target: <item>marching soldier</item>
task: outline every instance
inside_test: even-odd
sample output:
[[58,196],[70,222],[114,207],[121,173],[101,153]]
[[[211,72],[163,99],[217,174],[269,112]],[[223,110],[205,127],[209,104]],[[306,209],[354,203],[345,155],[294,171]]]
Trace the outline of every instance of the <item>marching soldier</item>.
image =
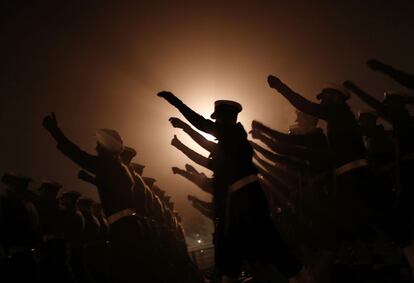
[[29,183],[32,182],[30,178],[11,173],[7,173],[2,177],[2,182],[7,186],[6,195],[0,198],[0,205],[2,217],[1,239],[5,252],[8,257],[1,270],[5,282],[24,282],[35,281],[39,280],[35,258],[38,246],[40,242],[40,225],[38,212],[33,202],[33,196],[28,190]]
[[64,231],[63,231],[69,257],[68,261],[74,276],[75,282],[90,282],[90,279],[85,269],[84,262],[84,251],[83,247],[85,223],[85,220],[77,205],[78,200],[81,196],[80,192],[74,191],[63,192],[60,198],[60,201],[64,211],[63,215]]
[[393,134],[395,141],[395,147],[396,158],[395,162],[396,176],[395,184],[397,197],[390,222],[390,227],[387,229],[390,236],[398,245],[401,248],[411,267],[414,271],[414,248],[413,244],[414,236],[414,212],[412,202],[414,199],[414,194],[412,188],[414,184],[412,174],[414,167],[414,150],[413,146],[414,142],[414,123],[405,105],[412,103],[411,99],[406,96],[399,93],[385,93],[384,101],[380,102],[348,80],[344,85],[351,90],[361,99],[375,110],[379,116],[390,122],[393,128]]
[[111,271],[113,275],[113,280],[120,282],[134,282],[139,278],[143,278],[144,282],[153,280],[147,271],[136,267],[142,259],[140,256],[140,227],[135,216],[133,190],[134,180],[128,169],[120,160],[120,155],[123,150],[123,141],[119,134],[114,130],[102,129],[96,132],[97,142],[96,150],[98,155],[92,155],[85,152],[67,138],[59,128],[54,113],[44,119],[43,125],[49,132],[58,144],[58,149],[65,155],[85,170],[95,175],[99,195],[103,205],[104,210],[111,228],[110,236],[111,244]]
[[50,181],[43,181],[39,190],[39,199],[37,206],[39,212],[43,242],[42,244],[40,262],[39,267],[42,280],[49,282],[55,281],[68,282],[72,282],[73,277],[68,265],[68,256],[65,243],[64,226],[64,212],[60,206],[58,198],[58,194],[62,187],[62,185],[56,182]]
[[218,144],[213,154],[215,181],[220,180],[220,185],[215,188],[225,190],[227,195],[226,218],[223,226],[217,229],[218,236],[223,244],[219,261],[219,274],[223,282],[235,280],[240,272],[241,265],[243,260],[257,261],[275,264],[287,278],[293,278],[298,274],[302,266],[283,243],[279,234],[273,224],[268,211],[266,200],[257,178],[257,171],[253,165],[252,160],[253,151],[247,139],[247,134],[240,123],[237,123],[237,115],[241,110],[241,105],[231,101],[216,101],[215,106],[215,111],[211,116],[216,122],[204,118],[196,113],[170,92],[161,92],[157,95],[167,100],[180,111],[192,125],[204,132],[211,134],[217,138]]

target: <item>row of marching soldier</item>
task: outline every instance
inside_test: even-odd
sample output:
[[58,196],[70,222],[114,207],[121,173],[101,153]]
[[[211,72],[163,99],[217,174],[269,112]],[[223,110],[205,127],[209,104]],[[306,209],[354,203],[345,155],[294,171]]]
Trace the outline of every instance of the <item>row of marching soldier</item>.
[[[215,111],[211,117],[215,122],[203,118],[191,110],[170,92],[160,92],[160,96],[176,107],[193,126],[216,137],[218,143],[207,140],[188,124],[178,118],[169,118],[172,126],[182,130],[201,146],[212,154],[207,158],[189,148],[174,136],[172,144],[194,162],[213,172],[213,179],[188,164],[183,168],[173,167],[173,173],[184,177],[212,196],[212,202],[204,201],[190,194],[189,200],[200,213],[214,221],[215,227],[214,238],[216,257],[215,275],[218,282],[236,282],[242,270],[240,262],[248,263],[242,269],[250,271],[257,282],[282,282],[287,279],[294,282],[407,282],[413,278],[414,262],[414,205],[413,182],[414,120],[407,107],[414,102],[414,96],[400,91],[386,92],[383,100],[379,101],[350,81],[326,86],[317,96],[319,103],[312,102],[297,93],[275,76],[270,75],[267,83],[291,103],[296,110],[297,120],[288,133],[283,133],[255,120],[252,124],[251,136],[259,142],[251,141],[252,154],[258,173],[258,181],[254,176],[256,171],[247,169],[250,149],[244,142],[242,126],[237,122],[237,115],[243,108],[235,101],[216,101]],[[259,182],[267,199],[270,214],[283,239],[267,230],[273,237],[269,239],[258,226],[243,220],[243,209],[249,213],[248,219],[260,222],[259,208],[254,206],[256,195],[247,192],[255,182]],[[386,74],[406,88],[414,90],[414,76],[376,60],[369,60],[368,67],[375,71]],[[359,113],[358,119],[348,103],[352,94],[371,107],[372,111]],[[244,177],[223,186],[223,172],[230,169]],[[248,251],[252,245],[258,251],[262,246],[260,242],[266,242],[274,257],[267,257],[266,252],[257,252],[254,257]],[[241,222],[245,224],[241,230],[236,230],[231,237],[227,229],[231,222]],[[326,131],[317,126],[320,119],[326,122]],[[385,130],[379,119],[390,125],[391,130]],[[231,212],[234,206],[238,207],[238,213],[232,217]],[[277,267],[278,271],[268,269],[268,262]],[[243,193],[251,199],[247,202],[241,199]],[[252,227],[256,235],[248,235]],[[279,242],[274,250],[271,242]],[[283,240],[289,248],[291,252],[286,251]]]
[[142,176],[145,166],[132,162],[137,152],[133,149],[125,146],[117,131],[104,129],[97,131],[97,155],[89,155],[67,139],[58,127],[54,113],[44,119],[43,125],[57,141],[59,150],[82,167],[77,177],[82,180],[96,186],[102,203],[98,203],[91,199],[84,197],[77,191],[62,191],[62,185],[55,182],[43,181],[39,189],[30,188],[31,179],[14,173],[6,173],[2,180],[6,188],[5,193],[1,198],[0,213],[1,237],[1,282],[137,282],[200,282],[201,277],[189,257],[180,215],[176,211],[170,197],[156,183],[155,179]]

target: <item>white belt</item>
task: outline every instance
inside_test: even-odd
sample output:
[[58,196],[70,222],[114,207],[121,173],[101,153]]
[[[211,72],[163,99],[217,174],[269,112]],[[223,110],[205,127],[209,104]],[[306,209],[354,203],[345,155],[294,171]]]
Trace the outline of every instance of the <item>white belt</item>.
[[343,165],[335,170],[336,174],[338,176],[357,168],[363,167],[368,165],[368,161],[365,159],[360,159],[358,160],[352,161]]
[[121,219],[125,217],[130,216],[136,215],[135,210],[130,208],[129,208],[122,210],[115,213],[108,217],[107,220],[110,225]]
[[240,189],[248,185],[249,184],[259,180],[257,174],[253,174],[249,175],[240,179],[229,186],[229,190],[231,193],[235,192]]

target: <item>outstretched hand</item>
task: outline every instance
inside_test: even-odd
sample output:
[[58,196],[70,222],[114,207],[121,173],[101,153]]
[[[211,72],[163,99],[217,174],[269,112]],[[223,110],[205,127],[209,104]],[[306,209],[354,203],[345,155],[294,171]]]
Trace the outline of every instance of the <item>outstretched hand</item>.
[[157,96],[158,96],[165,99],[166,100],[171,104],[174,105],[174,106],[179,104],[180,102],[181,104],[181,100],[177,98],[174,94],[168,91],[162,91],[157,94]]
[[263,136],[262,132],[257,129],[254,129],[249,132],[254,139],[261,139],[264,135]]
[[284,85],[284,83],[278,78],[272,75],[269,75],[267,81],[270,87],[277,90],[281,89]]
[[375,71],[385,69],[383,68],[387,66],[383,63],[377,60],[373,59],[369,60],[367,62],[368,67]]
[[169,120],[173,127],[175,128],[179,128],[183,129],[187,127],[188,126],[185,122],[180,119],[175,117],[171,117]]
[[263,129],[264,127],[264,125],[260,122],[256,120],[253,120],[251,125],[253,130]]
[[44,117],[43,122],[43,127],[50,132],[58,128],[58,125],[56,117],[54,112],[51,112],[50,114]]
[[177,137],[175,134],[174,137],[171,141],[171,145],[175,147],[179,147],[181,143],[181,142]]
[[182,171],[183,171],[183,170],[177,167],[172,167],[172,170],[173,174],[177,174]]

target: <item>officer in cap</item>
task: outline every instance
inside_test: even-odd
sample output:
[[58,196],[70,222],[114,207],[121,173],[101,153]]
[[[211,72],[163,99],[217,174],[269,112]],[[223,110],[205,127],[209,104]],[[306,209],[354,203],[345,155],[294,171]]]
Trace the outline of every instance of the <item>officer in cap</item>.
[[85,170],[95,175],[98,191],[103,207],[106,216],[111,227],[110,237],[111,239],[111,250],[112,254],[111,259],[111,270],[114,280],[121,282],[130,282],[134,281],[140,276],[146,280],[152,280],[152,278],[146,278],[147,274],[143,271],[137,269],[136,264],[140,262],[139,225],[136,219],[135,215],[133,191],[134,180],[130,173],[129,169],[121,162],[120,157],[124,147],[121,136],[116,131],[108,129],[101,129],[96,132],[97,143],[96,148],[97,155],[92,155],[82,150],[65,136],[58,125],[55,115],[53,113],[45,117],[43,125],[48,131],[58,144],[57,148],[65,155]]
[[5,252],[8,257],[2,269],[2,279],[6,282],[22,282],[31,280],[38,277],[35,258],[37,250],[36,249],[40,241],[40,229],[38,212],[34,205],[32,197],[28,189],[31,178],[13,173],[7,173],[2,176],[2,181],[6,186],[6,195],[0,198],[0,207],[2,216],[0,241],[2,242]]
[[272,222],[265,197],[258,181],[256,169],[252,162],[253,150],[247,139],[247,134],[242,125],[237,122],[238,113],[242,110],[242,106],[237,102],[226,100],[215,101],[215,108],[211,117],[214,121],[207,119],[196,113],[170,92],[163,91],[157,94],[179,110],[190,123],[199,130],[212,135],[217,139],[218,143],[211,159],[214,164],[215,191],[220,191],[225,197],[226,201],[224,223],[220,228],[216,228],[216,232],[221,243],[215,242],[221,247],[215,250],[220,252],[216,257],[216,262],[218,266],[218,275],[223,282],[235,281],[241,269],[241,264],[243,260],[273,263],[288,279],[296,276],[302,268],[301,264],[286,247]]

